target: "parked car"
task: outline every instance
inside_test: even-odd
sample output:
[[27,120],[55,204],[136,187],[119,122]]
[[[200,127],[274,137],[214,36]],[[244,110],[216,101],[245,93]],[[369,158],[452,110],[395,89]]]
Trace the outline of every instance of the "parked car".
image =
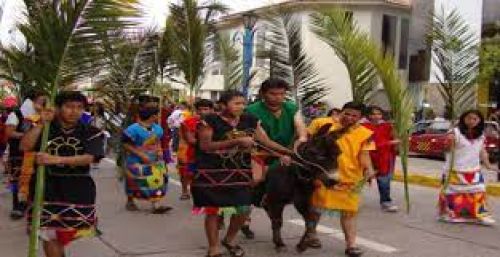
[[[444,158],[445,152],[444,148],[446,141],[446,134],[450,128],[450,121],[442,120],[433,120],[429,121],[422,121],[417,123],[410,138],[410,153],[431,157]],[[485,134],[486,138],[485,142],[485,146],[492,160],[496,160],[499,154],[500,140],[500,130],[499,125],[495,122],[490,122],[486,122]]]

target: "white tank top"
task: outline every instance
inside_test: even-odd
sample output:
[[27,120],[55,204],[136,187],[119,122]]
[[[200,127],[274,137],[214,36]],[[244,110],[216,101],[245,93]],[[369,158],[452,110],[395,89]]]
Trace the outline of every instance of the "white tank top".
[[[466,138],[460,131],[457,127],[453,131],[455,138],[455,152],[454,169],[458,172],[467,172],[480,170],[481,166],[480,157],[480,153],[484,145],[485,137],[483,135],[476,139],[471,140]],[[449,166],[451,159],[451,152],[447,152],[446,156],[445,171],[449,170]]]

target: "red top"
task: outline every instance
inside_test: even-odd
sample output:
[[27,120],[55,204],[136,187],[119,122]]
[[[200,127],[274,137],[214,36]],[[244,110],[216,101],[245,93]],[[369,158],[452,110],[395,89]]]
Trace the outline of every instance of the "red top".
[[394,144],[389,143],[394,140],[392,124],[384,122],[378,124],[368,123],[363,123],[362,125],[374,132],[373,133],[373,139],[375,143],[376,147],[376,151],[370,151],[371,160],[374,167],[378,172],[377,176],[383,176],[387,175],[394,170],[393,169],[396,153]]
[[[195,161],[195,153],[196,155],[195,145],[189,144],[186,139],[182,136],[182,132],[180,141],[178,157],[182,162],[187,163],[194,163]],[[200,119],[198,116],[191,116],[183,121],[181,128],[181,129],[185,133],[189,133],[196,134],[196,132]]]

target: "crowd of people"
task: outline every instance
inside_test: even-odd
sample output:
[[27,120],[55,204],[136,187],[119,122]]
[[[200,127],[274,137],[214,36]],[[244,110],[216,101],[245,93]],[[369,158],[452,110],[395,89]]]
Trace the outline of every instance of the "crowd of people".
[[[125,210],[132,212],[139,210],[137,201],[151,202],[151,213],[160,215],[171,211],[173,207],[159,204],[167,193],[168,178],[168,165],[175,162],[182,186],[180,201],[193,200],[192,214],[205,216],[204,227],[208,243],[207,257],[222,257],[221,246],[233,257],[245,256],[245,251],[237,242],[237,235],[241,230],[248,239],[256,236],[251,228],[252,206],[269,208],[266,194],[267,188],[275,186],[266,178],[270,171],[279,167],[294,165],[294,156],[300,147],[316,134],[330,131],[340,133],[336,141],[341,153],[337,156],[336,183],[332,186],[316,181],[310,203],[314,210],[314,218],[306,226],[311,236],[308,240],[309,247],[318,248],[322,245],[316,234],[316,228],[321,216],[333,214],[340,219],[342,229],[345,235],[345,254],[351,257],[360,256],[364,253],[356,244],[356,222],[359,210],[361,193],[357,188],[362,181],[377,181],[381,210],[385,212],[398,212],[398,207],[391,197],[391,181],[394,171],[399,139],[394,137],[393,125],[384,119],[384,112],[380,107],[348,102],[340,109],[333,109],[325,116],[306,122],[297,105],[286,98],[290,86],[280,79],[267,79],[260,87],[259,100],[247,105],[246,96],[237,91],[224,91],[217,103],[199,98],[192,106],[184,102],[177,105],[162,103],[160,98],[149,95],[138,96],[120,135],[123,154],[124,182]],[[0,134],[0,150],[2,154],[8,148],[6,171],[12,196],[11,219],[16,220],[25,217],[30,223],[37,165],[44,165],[47,169],[41,219],[40,237],[47,257],[63,257],[65,247],[75,239],[96,235],[97,218],[96,209],[96,188],[90,172],[91,166],[106,156],[105,142],[110,136],[105,130],[106,117],[102,108],[87,118],[87,98],[78,91],[64,91],[56,97],[55,108],[49,107],[47,94],[35,92],[26,98],[18,109],[16,99],[5,98],[3,104],[7,111],[2,116]],[[446,161],[439,198],[439,220],[446,222],[472,222],[490,226],[495,222],[487,205],[485,183],[481,170],[482,164],[488,169],[499,170],[489,162],[484,146],[484,117],[479,111],[472,110],[462,114],[457,126],[448,132]],[[47,149],[41,150],[41,133],[50,123]],[[220,240],[219,232],[225,225],[224,218],[230,218],[226,233]]]

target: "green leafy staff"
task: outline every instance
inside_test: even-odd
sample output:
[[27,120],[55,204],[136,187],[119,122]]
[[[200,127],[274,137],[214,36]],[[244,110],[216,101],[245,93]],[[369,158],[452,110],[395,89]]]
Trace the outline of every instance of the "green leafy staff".
[[[106,68],[107,64],[101,60],[102,52],[102,32],[111,35],[113,31],[120,31],[137,23],[133,18],[137,18],[139,13],[137,8],[138,0],[57,0],[37,1],[25,0],[24,3],[27,7],[26,22],[18,25],[18,29],[24,37],[28,50],[17,47],[7,49],[1,48],[3,56],[0,60],[0,68],[5,68],[7,65],[24,75],[24,80],[29,81],[39,89],[49,93],[52,105],[58,91],[62,89],[72,89],[71,85],[76,85],[96,72]],[[39,235],[41,212],[44,192],[45,166],[38,166],[36,174],[36,186],[33,202],[32,219],[28,257],[36,257],[39,245]],[[41,152],[46,151],[50,124],[44,127],[41,143]],[[17,79],[9,74],[2,74],[3,77],[15,82]]]
[[[405,200],[407,212],[410,210],[410,202],[408,180],[408,162],[409,140],[410,131],[412,126],[412,119],[413,103],[408,90],[404,87],[396,66],[392,57],[388,55],[384,55],[379,46],[374,43],[367,34],[361,31],[345,10],[339,9],[332,9],[311,14],[312,30],[317,36],[334,50],[346,67],[351,81],[351,85],[354,101],[362,103],[366,102],[376,86],[378,81],[382,84],[387,95],[391,108],[394,120],[394,131],[395,135],[400,141],[399,149],[404,178],[404,186]],[[369,180],[365,179],[357,184],[353,191],[358,193]]]
[[[466,20],[461,16],[457,10],[447,11],[442,7],[439,12],[434,13],[428,29],[428,42],[432,47],[432,54],[433,60],[437,67],[439,74],[432,74],[438,82],[437,86],[445,105],[447,118],[451,120],[450,129],[454,127],[454,123],[457,119],[459,114],[475,106],[476,96],[476,85],[479,74],[479,38],[474,34]],[[455,156],[454,143],[450,151],[450,166],[445,180],[443,186],[443,191],[447,188],[454,172]]]

